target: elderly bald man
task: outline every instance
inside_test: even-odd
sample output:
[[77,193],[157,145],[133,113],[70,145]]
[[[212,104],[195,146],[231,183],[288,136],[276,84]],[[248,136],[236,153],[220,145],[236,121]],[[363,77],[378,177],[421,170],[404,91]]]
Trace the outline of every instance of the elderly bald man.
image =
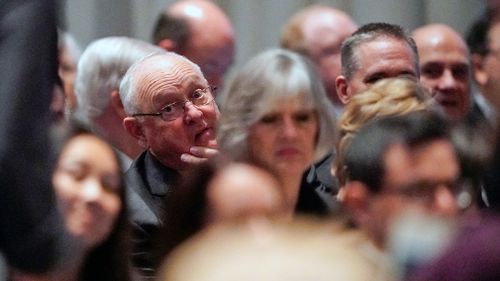
[[146,276],[154,276],[153,265],[156,261],[153,254],[156,247],[152,238],[160,225],[163,211],[165,198],[177,179],[183,176],[190,167],[217,153],[217,144],[215,132],[215,126],[219,113],[211,88],[197,65],[182,56],[170,52],[163,54],[150,56],[132,65],[125,75],[120,85],[120,94],[127,117],[122,120],[126,131],[146,150],[132,164],[125,177],[127,184],[129,209],[135,228],[135,263]]
[[430,24],[414,30],[413,37],[417,45],[419,53],[420,61],[421,82],[432,90],[433,97],[439,104],[449,119],[457,121],[462,120],[466,117],[470,110],[471,106],[471,80],[470,72],[471,68],[468,48],[465,42],[460,35],[449,26],[442,24]]
[[198,65],[207,79],[210,85],[221,87],[223,83],[223,76],[234,61],[234,33],[232,24],[226,14],[216,5],[212,2],[207,0],[185,0],[179,1],[168,7],[160,14],[153,32],[153,40],[155,44],[166,50],[175,52],[179,54],[183,55]]
[[327,94],[334,106],[336,115],[339,115],[343,106],[336,93],[335,78],[340,75],[341,65],[340,51],[343,40],[352,34],[357,28],[357,26],[350,16],[344,12],[328,6],[322,5],[312,5],[301,10],[291,17],[285,26],[281,38],[281,46],[304,55],[311,59],[317,67]]

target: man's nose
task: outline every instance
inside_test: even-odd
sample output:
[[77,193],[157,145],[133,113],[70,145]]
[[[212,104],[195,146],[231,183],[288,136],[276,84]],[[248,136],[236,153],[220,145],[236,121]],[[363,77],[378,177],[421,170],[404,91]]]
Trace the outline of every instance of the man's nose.
[[196,122],[202,119],[203,113],[200,109],[190,102],[186,102],[184,106],[184,121],[188,124],[192,122]]
[[455,197],[448,187],[443,185],[438,187],[434,193],[433,207],[433,211],[440,215],[455,215],[458,210],[458,205]]
[[439,86],[440,89],[448,89],[455,88],[457,83],[457,82],[450,69],[445,69],[440,79]]

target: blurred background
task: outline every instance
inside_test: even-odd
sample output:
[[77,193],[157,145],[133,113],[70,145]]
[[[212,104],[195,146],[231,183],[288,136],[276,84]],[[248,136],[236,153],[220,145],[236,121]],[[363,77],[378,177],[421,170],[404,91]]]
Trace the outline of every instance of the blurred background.
[[[370,22],[381,21],[398,24],[410,30],[423,24],[437,22],[448,24],[456,29],[460,33],[464,34],[473,20],[482,13],[486,5],[483,0],[322,0],[213,0],[223,8],[233,22],[236,34],[236,61],[234,67],[242,63],[260,51],[272,47],[277,46],[282,27],[288,18],[298,10],[310,4],[319,3],[330,5],[348,12],[360,25]],[[83,49],[90,42],[101,37],[116,35],[130,36],[150,42],[152,29],[158,15],[162,9],[176,0],[66,0],[61,3],[60,11],[62,28],[72,33]]]

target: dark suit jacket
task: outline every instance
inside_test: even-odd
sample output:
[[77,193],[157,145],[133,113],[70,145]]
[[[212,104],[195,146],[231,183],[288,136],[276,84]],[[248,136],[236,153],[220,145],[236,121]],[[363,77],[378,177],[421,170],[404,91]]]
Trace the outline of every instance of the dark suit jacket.
[[62,248],[63,228],[56,209],[53,190],[51,184],[51,167],[49,159],[49,132],[50,120],[49,105],[51,101],[53,87],[57,76],[57,41],[55,7],[53,0],[2,0],[0,6],[0,131],[2,135],[0,139],[0,209],[0,249],[11,265],[25,272],[44,272],[61,255],[58,251],[58,247]]
[[157,262],[158,257],[155,256],[154,238],[159,227],[162,223],[161,220],[164,209],[164,199],[171,187],[178,178],[178,174],[173,170],[162,165],[153,155],[146,151],[141,154],[132,164],[125,176],[127,187],[127,196],[129,212],[132,222],[134,230],[133,245],[133,260],[134,264],[142,273],[145,278],[153,278],[154,274],[154,266]]
[[305,172],[301,185],[296,211],[303,214],[326,215],[336,212],[338,209],[338,204],[334,197],[334,196],[338,191],[338,185],[336,180],[330,173],[331,168],[330,168],[334,158],[334,153],[326,155],[326,157],[317,163],[311,166],[311,168]]
[[466,117],[465,121],[467,125],[474,127],[483,127],[483,128],[492,130],[496,128],[492,127],[495,125],[486,117],[486,115],[481,108],[476,102],[473,102],[472,107],[469,113]]

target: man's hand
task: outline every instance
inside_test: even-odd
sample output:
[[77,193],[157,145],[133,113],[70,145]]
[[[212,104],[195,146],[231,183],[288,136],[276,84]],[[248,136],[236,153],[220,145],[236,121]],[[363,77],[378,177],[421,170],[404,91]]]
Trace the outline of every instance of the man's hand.
[[181,155],[181,160],[189,164],[194,164],[194,165],[202,163],[213,157],[219,153],[218,149],[205,147],[198,146],[194,146],[190,148],[190,153],[185,153]]

